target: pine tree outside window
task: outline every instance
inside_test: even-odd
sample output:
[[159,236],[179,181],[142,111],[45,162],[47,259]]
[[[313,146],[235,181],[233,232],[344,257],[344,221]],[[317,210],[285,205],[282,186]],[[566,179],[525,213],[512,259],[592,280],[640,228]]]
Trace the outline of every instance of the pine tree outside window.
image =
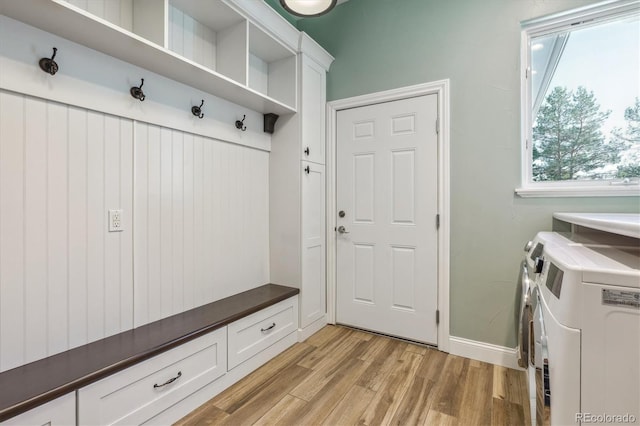
[[522,187],[515,191],[522,196],[583,196],[640,195],[640,0],[616,0],[560,14],[528,21],[522,23],[522,118],[523,160]]

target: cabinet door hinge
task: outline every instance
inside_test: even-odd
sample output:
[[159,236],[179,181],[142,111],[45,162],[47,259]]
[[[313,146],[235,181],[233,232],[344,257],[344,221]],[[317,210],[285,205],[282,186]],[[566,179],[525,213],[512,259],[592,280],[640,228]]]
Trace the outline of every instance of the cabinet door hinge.
[[436,310],[436,325],[440,324],[439,323],[439,318],[440,320],[439,316],[440,318],[439,310]]
[[440,215],[438,214],[436,214],[436,229],[439,229],[440,225]]
[[437,135],[439,135],[439,119],[436,119],[435,126],[435,130]]

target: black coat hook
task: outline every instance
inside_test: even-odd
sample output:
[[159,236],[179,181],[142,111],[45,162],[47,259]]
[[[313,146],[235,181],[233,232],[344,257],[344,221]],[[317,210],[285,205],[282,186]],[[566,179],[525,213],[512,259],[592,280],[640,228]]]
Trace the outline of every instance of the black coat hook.
[[191,111],[193,115],[201,119],[205,116],[204,115],[201,111],[201,109],[204,103],[204,101],[203,99],[200,105],[201,106],[192,106]]
[[51,75],[55,75],[59,69],[58,65],[54,60],[57,52],[57,48],[53,46],[53,54],[51,58],[41,58],[39,61],[39,65],[41,69]]
[[142,87],[144,83],[144,79],[142,77],[141,81],[141,85],[138,87],[131,87],[130,92],[131,95],[136,99],[141,100],[139,101],[144,101],[146,97],[143,91],[142,92]]
[[243,115],[243,119],[241,120],[236,120],[235,125],[236,128],[242,130],[242,131],[246,131],[247,129],[245,125],[244,127],[244,121],[246,117],[246,115]]

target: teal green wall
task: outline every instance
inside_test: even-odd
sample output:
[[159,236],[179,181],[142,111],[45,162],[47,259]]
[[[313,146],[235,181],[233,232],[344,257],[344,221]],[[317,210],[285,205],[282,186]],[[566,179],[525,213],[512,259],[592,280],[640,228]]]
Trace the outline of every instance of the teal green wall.
[[565,0],[349,0],[324,17],[298,20],[298,28],[308,33],[336,57],[328,75],[328,99],[332,100],[448,78],[451,84],[451,258],[450,282],[452,335],[509,347],[515,347],[514,314],[515,282],[524,244],[540,230],[551,230],[551,213],[558,211],[601,212],[640,212],[639,197],[522,199],[514,195],[514,189],[520,185],[520,89],[519,66],[520,21],[588,4],[593,1]]

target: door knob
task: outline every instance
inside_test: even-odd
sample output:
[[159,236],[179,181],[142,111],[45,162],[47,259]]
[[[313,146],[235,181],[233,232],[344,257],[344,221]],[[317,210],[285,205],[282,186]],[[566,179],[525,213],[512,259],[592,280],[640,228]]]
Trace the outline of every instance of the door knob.
[[344,226],[339,226],[337,229],[337,231],[341,234],[345,234],[349,233]]

